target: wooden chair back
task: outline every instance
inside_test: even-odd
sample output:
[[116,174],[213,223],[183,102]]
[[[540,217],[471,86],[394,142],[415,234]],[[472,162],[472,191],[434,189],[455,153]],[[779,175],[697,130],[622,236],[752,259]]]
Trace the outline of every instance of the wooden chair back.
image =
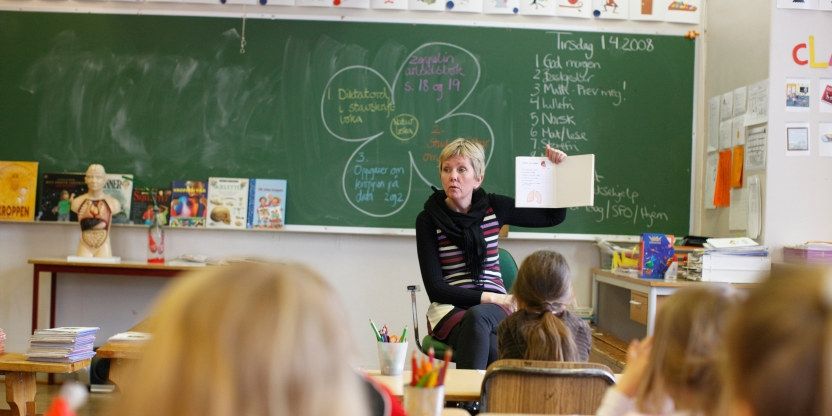
[[484,377],[481,392],[481,408],[482,412],[499,413],[568,414],[594,414],[600,405],[607,388],[615,384],[614,375],[608,367],[601,364],[590,363],[562,362],[504,359],[492,363],[488,368]]

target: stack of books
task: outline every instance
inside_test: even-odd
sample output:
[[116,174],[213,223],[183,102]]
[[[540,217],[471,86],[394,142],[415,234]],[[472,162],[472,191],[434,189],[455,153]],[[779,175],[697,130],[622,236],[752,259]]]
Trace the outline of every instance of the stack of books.
[[138,343],[142,343],[150,340],[151,336],[151,333],[132,331],[117,333],[109,338],[108,341],[113,342],[121,342]]
[[94,356],[93,345],[99,327],[61,327],[56,328],[37,330],[30,338],[30,345],[26,355],[27,360],[33,361],[56,362],[66,363],[89,359]]
[[3,354],[4,352],[5,340],[6,336],[1,327],[0,330],[0,354]]
[[787,246],[784,247],[784,261],[788,263],[799,263],[822,264],[832,264],[832,243],[828,242],[814,242],[810,241],[802,244]]
[[704,245],[706,249],[701,257],[701,281],[735,283],[754,283],[768,276],[771,268],[771,261],[767,247],[759,245],[753,240],[748,238],[710,238]]

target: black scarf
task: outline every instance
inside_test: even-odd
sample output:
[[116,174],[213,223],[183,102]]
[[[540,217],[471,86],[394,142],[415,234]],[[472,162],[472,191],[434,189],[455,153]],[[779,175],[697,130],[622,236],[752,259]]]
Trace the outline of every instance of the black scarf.
[[468,213],[459,213],[452,210],[448,207],[445,201],[447,197],[444,191],[433,187],[434,193],[429,197],[424,206],[425,211],[429,214],[435,224],[455,245],[461,249],[467,266],[475,283],[480,284],[480,276],[482,272],[482,264],[486,250],[486,244],[482,232],[481,225],[487,209],[490,205],[488,196],[482,188],[475,190],[472,195],[472,202]]

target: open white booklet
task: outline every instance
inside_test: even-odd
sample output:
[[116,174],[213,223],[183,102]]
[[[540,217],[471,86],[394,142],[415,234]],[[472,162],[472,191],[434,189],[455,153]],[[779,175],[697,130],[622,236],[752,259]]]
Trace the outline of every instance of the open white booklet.
[[594,205],[594,153],[585,155],[570,155],[561,163],[556,165],[552,163],[545,157],[516,157],[515,190],[515,206],[522,208],[559,208],[585,206]]

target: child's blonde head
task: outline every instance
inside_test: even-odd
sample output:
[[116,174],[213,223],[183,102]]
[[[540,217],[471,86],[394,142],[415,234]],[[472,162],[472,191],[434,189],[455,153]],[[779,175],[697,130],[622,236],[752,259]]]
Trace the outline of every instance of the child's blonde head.
[[673,400],[676,408],[709,414],[713,412],[721,386],[718,370],[719,354],[727,327],[727,313],[736,301],[736,293],[730,286],[701,284],[684,288],[675,293],[661,305],[656,321],[649,363],[637,393],[637,405],[641,411],[653,413],[665,413],[668,398]]
[[577,348],[570,330],[559,317],[565,310],[572,297],[572,289],[569,266],[564,257],[555,251],[541,250],[533,253],[522,262],[512,292],[522,313],[533,315],[537,318],[526,322],[520,329],[526,339],[527,347],[524,358],[535,360],[578,361]]
[[350,368],[351,343],[343,318],[345,310],[330,287],[319,275],[300,264],[238,263],[230,266],[207,269],[181,277],[163,294],[153,313],[152,338],[136,371],[112,414],[123,416],[155,415],[166,416],[216,416],[237,415],[260,416],[302,416],[367,414],[359,377]]
[[727,353],[725,369],[729,411],[735,414],[743,411],[754,416],[798,416],[809,415],[832,416],[832,351],[832,275],[827,271],[807,269],[771,277],[752,290],[748,299],[732,316],[726,341]]

